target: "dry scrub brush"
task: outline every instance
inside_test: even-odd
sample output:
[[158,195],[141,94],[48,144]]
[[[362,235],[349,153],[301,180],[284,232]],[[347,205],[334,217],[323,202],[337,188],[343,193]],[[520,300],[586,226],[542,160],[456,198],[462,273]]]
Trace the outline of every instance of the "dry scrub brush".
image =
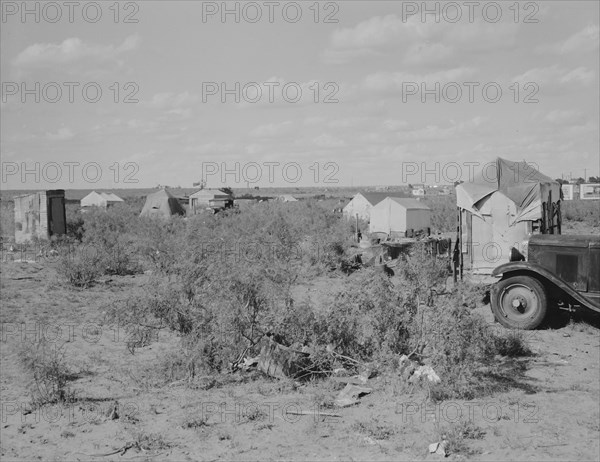
[[[318,306],[309,301],[300,303],[292,297],[292,288],[318,264],[341,269],[331,263],[344,258],[348,250],[351,230],[346,221],[312,203],[300,203],[289,207],[279,204],[266,204],[243,213],[200,215],[185,222],[173,221],[158,226],[152,223],[145,231],[144,245],[157,250],[153,276],[146,290],[130,296],[108,313],[109,318],[133,327],[139,338],[129,344],[132,350],[149,342],[148,330],[168,329],[181,334],[181,358],[176,361],[191,377],[202,372],[220,372],[234,370],[244,358],[258,354],[262,341],[267,335],[280,343],[309,353],[315,369],[325,373],[337,367],[355,368],[360,363],[376,363],[378,367],[393,370],[402,354],[410,355],[411,359],[434,367],[443,380],[434,392],[441,397],[465,397],[485,393],[485,374],[490,372],[490,361],[498,354],[520,355],[528,352],[521,337],[492,333],[486,322],[471,311],[484,294],[463,284],[450,291],[446,289],[447,262],[430,254],[425,246],[415,245],[410,255],[397,266],[396,274],[392,279],[374,269],[365,268],[348,275],[339,272],[344,285],[331,302]],[[324,235],[330,238],[317,255],[297,251],[308,241],[325,241]]]
[[31,375],[31,381],[28,386],[32,399],[32,403],[35,407],[50,404],[74,402],[75,394],[68,383],[74,378],[67,365],[64,344],[60,345],[49,342],[44,339],[38,339],[34,342],[23,344],[20,353],[20,359],[23,366]]

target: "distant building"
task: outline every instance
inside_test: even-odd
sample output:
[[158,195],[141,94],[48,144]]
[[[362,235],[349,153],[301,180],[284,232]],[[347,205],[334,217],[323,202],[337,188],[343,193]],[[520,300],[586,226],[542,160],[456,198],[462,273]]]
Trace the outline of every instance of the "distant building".
[[413,185],[411,192],[412,195],[415,196],[421,196],[419,197],[425,196],[426,192],[426,188],[425,185],[421,184],[415,184],[417,185]]
[[563,184],[561,185],[561,189],[563,196],[563,200],[574,200],[574,199],[579,197],[579,186],[574,184]]
[[259,201],[259,199],[255,198],[236,198],[234,201],[234,206],[241,208],[239,209],[244,209],[256,205]]
[[53,236],[66,234],[66,218],[64,190],[51,190],[42,192],[14,197],[15,239],[15,243],[24,243],[33,239],[33,238],[48,239]]
[[234,199],[231,195],[219,189],[202,189],[189,196],[189,211],[191,215],[196,214],[203,210],[211,209],[215,211],[233,207]]
[[369,221],[370,219],[370,212],[373,207],[388,197],[405,197],[399,193],[367,192],[358,192],[352,199],[343,209],[344,215],[348,218],[353,218],[357,217],[364,220]]
[[586,183],[578,185],[580,186],[580,199],[588,200],[591,199],[600,199],[600,184]]
[[80,200],[80,204],[82,208],[94,206],[100,207],[107,208],[115,204],[125,202],[121,198],[112,193],[107,193],[93,191]]
[[417,231],[422,230],[427,230],[431,225],[431,209],[421,201],[411,198],[407,198],[387,197],[372,208],[369,229],[369,233],[384,233],[390,235],[402,236],[409,230]]

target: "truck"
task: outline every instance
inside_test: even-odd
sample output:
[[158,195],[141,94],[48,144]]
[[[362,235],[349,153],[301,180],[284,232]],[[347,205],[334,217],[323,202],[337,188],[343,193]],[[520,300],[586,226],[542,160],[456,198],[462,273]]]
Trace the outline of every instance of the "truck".
[[549,313],[551,306],[571,310],[586,308],[600,313],[600,235],[579,235],[539,234],[531,236],[526,245],[525,255],[515,248],[511,249],[510,261],[495,268],[491,275],[499,279],[491,286],[490,293],[491,307],[496,320],[505,327],[523,329],[534,329],[541,324]]

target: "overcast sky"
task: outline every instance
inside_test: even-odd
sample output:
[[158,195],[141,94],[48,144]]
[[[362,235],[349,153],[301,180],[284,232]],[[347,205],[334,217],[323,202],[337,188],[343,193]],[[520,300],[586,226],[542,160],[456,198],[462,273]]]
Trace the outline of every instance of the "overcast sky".
[[441,13],[422,16],[422,2],[285,2],[227,3],[233,13],[221,16],[222,3],[161,1],[122,2],[117,10],[112,2],[67,4],[26,2],[32,12],[23,16],[22,3],[2,1],[1,64],[2,95],[1,116],[2,189],[152,187],[161,184],[189,187],[205,175],[209,187],[222,185],[223,168],[228,170],[224,183],[230,186],[332,186],[446,182],[467,177],[473,161],[485,164],[498,156],[535,164],[549,177],[599,175],[599,2],[569,1],[511,2],[481,2],[473,7],[465,3],[427,2],[427,8]]

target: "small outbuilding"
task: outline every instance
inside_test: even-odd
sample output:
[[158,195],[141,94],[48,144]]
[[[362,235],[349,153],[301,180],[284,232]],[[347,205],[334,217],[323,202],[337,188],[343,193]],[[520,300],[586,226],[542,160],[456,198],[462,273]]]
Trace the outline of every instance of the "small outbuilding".
[[427,230],[431,225],[431,209],[425,204],[417,199],[407,198],[388,197],[377,204],[371,209],[369,231],[371,233],[384,233],[388,235],[399,237],[405,235],[407,231],[414,231]]
[[80,204],[82,208],[93,206],[107,208],[115,204],[125,202],[121,198],[112,193],[109,193],[93,191],[80,200]]
[[233,207],[234,200],[232,195],[220,189],[202,189],[189,196],[189,206],[190,214],[196,214],[204,210],[211,209],[215,211],[221,210]]
[[64,190],[50,190],[48,191],[38,192],[31,194],[14,197],[15,242],[19,244],[32,240],[33,238],[48,239],[56,235],[62,235],[66,234],[66,225],[65,194]]
[[147,196],[146,201],[142,210],[139,216],[144,216],[168,218],[174,215],[185,215],[186,213],[185,208],[181,205],[179,200],[165,188],[160,190]]

